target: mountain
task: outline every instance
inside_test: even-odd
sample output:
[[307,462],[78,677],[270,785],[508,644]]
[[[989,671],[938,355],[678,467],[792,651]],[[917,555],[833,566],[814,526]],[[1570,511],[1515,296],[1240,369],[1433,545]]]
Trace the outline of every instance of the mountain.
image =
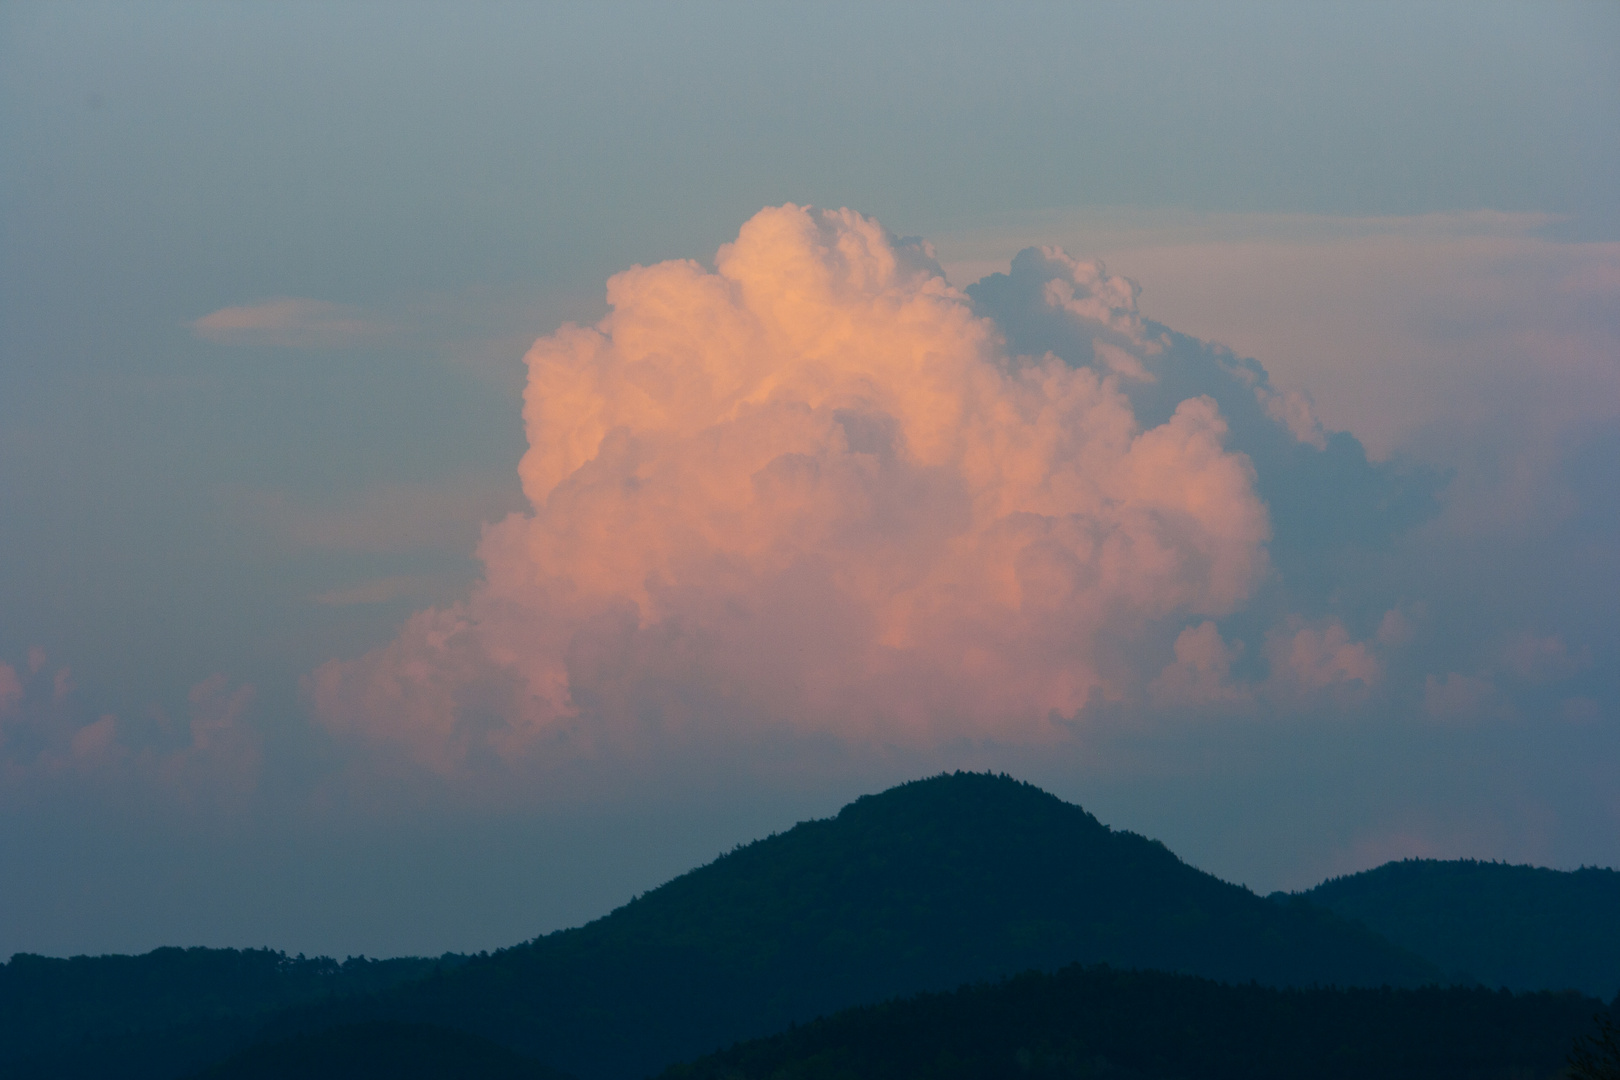
[[1476,861],[1405,860],[1325,882],[1298,896],[1364,924],[1391,941],[1423,954],[1454,978],[1519,990],[1572,988],[1608,999],[1620,991],[1620,871],[1596,868],[1568,871]]
[[18,954],[0,968],[0,1076],[101,1076],[114,1061],[123,1076],[173,1076],[217,1058],[260,1027],[277,1010],[369,995],[465,961],[452,953],[438,959],[404,958],[385,960],[290,957],[277,951],[169,947],[141,955],[57,958]]
[[1016,1080],[1107,1077],[1111,1080],[1365,1080],[1550,1080],[1561,1076],[1576,1038],[1595,1034],[1594,1014],[1602,1003],[1574,993],[1512,994],[1476,988],[1284,989],[1227,985],[1185,976],[1075,966],[1052,974],[1030,973],[999,983],[850,1010],[665,1071],[661,1080]]
[[1109,829],[1079,807],[1007,777],[959,773],[911,783],[849,804],[837,815],[737,849],[580,928],[555,933],[378,996],[362,1006],[308,1010],[286,1017],[274,1031],[284,1034],[344,1020],[387,1019],[438,1024],[477,1033],[585,1078],[640,1077],[676,1061],[851,1005],[1082,961],[1284,985],[1409,985],[1437,976],[1437,969],[1359,926],[1304,900],[1281,906],[1186,865],[1156,841]]
[[561,1080],[571,1079],[494,1043],[463,1032],[428,1025],[383,1023],[340,1026],[286,1040],[255,1045],[197,1075],[194,1080],[335,1080]]

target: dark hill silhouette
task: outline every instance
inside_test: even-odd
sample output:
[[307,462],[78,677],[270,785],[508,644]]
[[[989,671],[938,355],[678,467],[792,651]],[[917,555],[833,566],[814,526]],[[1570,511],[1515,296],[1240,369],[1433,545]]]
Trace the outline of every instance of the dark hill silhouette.
[[1394,942],[1421,952],[1454,978],[1522,990],[1571,988],[1606,998],[1620,991],[1620,871],[1596,868],[1566,871],[1470,860],[1405,860],[1329,881],[1298,895],[1362,923]]
[[1554,1080],[1580,1038],[1593,1039],[1598,1029],[1592,1017],[1602,1003],[1574,993],[1515,995],[1476,988],[1310,990],[1226,985],[1186,976],[1071,966],[1053,975],[1030,973],[1001,983],[850,1010],[767,1038],[749,1042],[664,1072],[662,1080],[1023,1080],[1039,1077],[1126,1080],[1366,1080]]
[[466,1033],[430,1025],[381,1022],[341,1026],[277,1042],[258,1044],[197,1075],[194,1080],[445,1080],[572,1080],[495,1043]]
[[0,1076],[78,1076],[171,1077],[216,1059],[258,1028],[277,1009],[366,996],[466,960],[451,953],[437,959],[403,958],[385,960],[290,957],[279,951],[167,947],[141,955],[53,958],[19,953],[0,968]]
[[[856,801],[831,819],[812,821],[740,849],[666,884],[587,926],[548,935],[378,998],[362,1015],[434,1023],[476,1032],[585,1078],[631,1078],[740,1039],[768,1033],[850,1005],[1081,961],[1194,973],[1219,979],[1277,984],[1410,985],[1438,974],[1431,966],[1360,927],[1307,902],[1279,905],[1185,865],[1158,842],[1108,828],[1080,808],[1006,777],[959,773],[912,783]],[[332,1009],[287,1018],[281,1030],[332,1022]]]

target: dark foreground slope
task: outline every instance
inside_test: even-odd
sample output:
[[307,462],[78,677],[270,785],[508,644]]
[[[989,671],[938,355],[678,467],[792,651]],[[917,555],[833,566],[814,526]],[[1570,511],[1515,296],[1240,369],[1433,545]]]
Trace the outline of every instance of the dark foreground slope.
[[106,1076],[113,1065],[121,1076],[170,1076],[221,1055],[263,1025],[267,1017],[278,1010],[364,997],[465,961],[461,956],[375,960],[354,957],[342,963],[328,958],[307,959],[265,949],[162,948],[139,956],[115,955],[61,959],[19,953],[0,968],[0,1076]]
[[253,1046],[199,1074],[194,1080],[448,1080],[570,1080],[565,1076],[499,1045],[464,1032],[427,1025],[380,1022],[343,1026]]
[[1326,882],[1301,895],[1346,917],[1359,920],[1392,941],[1421,952],[1456,978],[1519,990],[1572,988],[1607,998],[1620,991],[1620,872],[1592,867],[1571,872],[1477,861],[1406,860]]
[[666,1071],[664,1080],[974,1080],[1107,1077],[1111,1080],[1367,1080],[1550,1080],[1561,1075],[1575,1037],[1596,1031],[1593,1015],[1602,1003],[1573,993],[1516,995],[1473,988],[1310,990],[1225,985],[1184,976],[1071,966],[1054,975],[1030,973],[1002,983],[851,1010]]
[[[1220,979],[1278,984],[1411,984],[1436,974],[1426,963],[1313,904],[1278,905],[1185,865],[1159,843],[1104,827],[1086,812],[1024,783],[987,775],[957,774],[909,784],[849,805],[835,818],[804,823],[781,835],[746,846],[655,890],[596,922],[469,962],[465,967],[385,995],[364,1016],[434,1023],[478,1033],[586,1078],[634,1078],[742,1038],[762,1035],[846,1006],[1081,961],[1194,973]],[[291,1019],[289,1025],[331,1022],[330,1010]]]

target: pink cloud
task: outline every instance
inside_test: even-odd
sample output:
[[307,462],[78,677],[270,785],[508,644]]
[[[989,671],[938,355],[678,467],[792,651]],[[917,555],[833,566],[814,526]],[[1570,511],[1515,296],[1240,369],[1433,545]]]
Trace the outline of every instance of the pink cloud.
[[1426,677],[1424,692],[1424,710],[1433,719],[1444,721],[1462,721],[1479,719],[1496,710],[1499,704],[1497,689],[1489,679],[1450,671],[1441,679],[1431,674]]
[[1546,237],[1547,215],[1480,212],[1361,219],[1269,214],[1246,215],[1153,213],[1130,219],[1113,210],[1033,218],[937,239],[964,281],[998,268],[1035,233],[1081,239],[1112,266],[1151,284],[1146,315],[1260,361],[1276,383],[1309,392],[1327,429],[1353,432],[1377,459],[1399,451],[1445,452],[1449,461],[1465,465],[1465,447],[1490,429],[1516,426],[1515,438],[1535,440],[1620,416],[1620,367],[1615,366],[1616,328],[1604,315],[1620,295],[1620,244],[1564,242]]
[[241,805],[257,786],[260,761],[260,738],[245,719],[254,697],[252,686],[235,686],[221,673],[197,683],[188,694],[189,722],[178,728],[156,709],[151,723],[130,725],[115,714],[87,715],[77,700],[66,666],[36,690],[6,663],[0,666],[0,793],[0,802],[25,798],[43,788],[85,783],[87,792],[131,795],[148,804],[154,799],[219,810]]
[[[518,471],[533,513],[513,514],[484,532],[485,581],[465,603],[418,613],[392,644],[356,660],[326,664],[307,683],[319,717],[334,731],[446,770],[485,750],[510,759],[551,746],[632,748],[689,730],[781,730],[913,744],[958,736],[1045,739],[1095,695],[1120,696],[1136,677],[1105,663],[1106,643],[1139,641],[1158,619],[1228,613],[1247,599],[1267,568],[1268,520],[1247,458],[1224,449],[1225,422],[1209,398],[1186,399],[1163,425],[1143,430],[1114,378],[1055,360],[1009,357],[997,331],[941,276],[927,251],[896,243],[876,222],[853,213],[788,206],[761,211],[718,253],[714,272],[686,260],[632,269],[609,280],[610,315],[594,327],[565,326],[530,349],[524,416],[530,444]],[[1136,333],[1132,287],[1100,269],[1059,300],[1113,335]]]
[[1101,325],[1120,335],[1132,344],[1147,347],[1150,352],[1160,351],[1162,344],[1148,340],[1146,327],[1138,309],[1140,286],[1131,279],[1109,273],[1103,263],[1097,260],[1076,260],[1057,247],[1044,247],[1040,252],[1046,262],[1063,267],[1066,272],[1046,282],[1044,299],[1049,306],[1061,309],[1080,319]]
[[1502,662],[1507,669],[1521,678],[1537,682],[1551,682],[1566,679],[1591,664],[1590,649],[1571,650],[1558,635],[1543,636],[1523,632],[1502,649]]
[[1411,619],[1398,606],[1386,612],[1382,618],[1376,636],[1378,644],[1387,648],[1399,647],[1410,642],[1416,632]]
[[6,663],[0,663],[0,716],[15,711],[22,700],[23,688],[16,670]]
[[303,298],[281,298],[255,304],[227,307],[203,316],[192,323],[193,332],[200,338],[217,344],[235,346],[266,346],[300,348],[334,348],[372,343],[387,335],[388,326],[355,309],[325,301]]
[[243,685],[232,689],[230,681],[223,673],[217,673],[192,687],[188,694],[191,715],[190,732],[193,745],[204,750],[228,737],[239,728],[244,714],[256,695],[252,685]]
[[113,751],[117,733],[117,717],[109,714],[78,729],[71,739],[71,751],[76,758],[93,758],[102,757]]
[[1285,426],[1297,440],[1323,451],[1327,445],[1326,432],[1316,415],[1309,397],[1299,390],[1276,391],[1266,387],[1257,387],[1255,391],[1268,416]]
[[1206,621],[1195,627],[1188,627],[1179,634],[1174,645],[1175,661],[1164,669],[1148,688],[1150,702],[1162,706],[1200,707],[1244,705],[1253,701],[1253,695],[1247,687],[1234,683],[1229,670],[1242,651],[1242,644],[1227,646],[1214,622]]
[[1325,692],[1337,694],[1364,692],[1378,684],[1382,675],[1382,665],[1366,643],[1352,641],[1342,622],[1332,619],[1317,625],[1298,625],[1297,621],[1269,636],[1265,652],[1272,665],[1272,680],[1282,691],[1311,694]]

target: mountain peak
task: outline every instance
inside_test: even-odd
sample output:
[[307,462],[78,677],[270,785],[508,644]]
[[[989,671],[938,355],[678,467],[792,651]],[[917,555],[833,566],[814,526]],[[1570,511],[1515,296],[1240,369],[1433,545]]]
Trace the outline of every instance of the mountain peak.
[[1095,824],[1097,820],[1088,813],[1029,782],[1019,780],[1004,773],[970,772],[957,770],[902,783],[878,793],[863,795],[841,809],[837,817],[858,816],[863,813],[897,812],[904,808],[914,811],[930,810],[942,813],[956,814],[977,809],[999,812],[1040,809],[1051,812],[1072,813],[1077,811]]
[[1109,828],[1079,807],[1006,775],[956,772],[907,783],[850,803],[832,818],[813,820],[736,850],[667,883],[601,919],[467,965],[408,1005],[402,1016],[480,1031],[579,1074],[627,1077],[738,1038],[776,1030],[847,1005],[1080,962],[1180,971],[1224,979],[1282,984],[1411,984],[1433,974],[1426,964],[1364,929],[1310,905],[1277,905],[1186,865],[1160,843]]

